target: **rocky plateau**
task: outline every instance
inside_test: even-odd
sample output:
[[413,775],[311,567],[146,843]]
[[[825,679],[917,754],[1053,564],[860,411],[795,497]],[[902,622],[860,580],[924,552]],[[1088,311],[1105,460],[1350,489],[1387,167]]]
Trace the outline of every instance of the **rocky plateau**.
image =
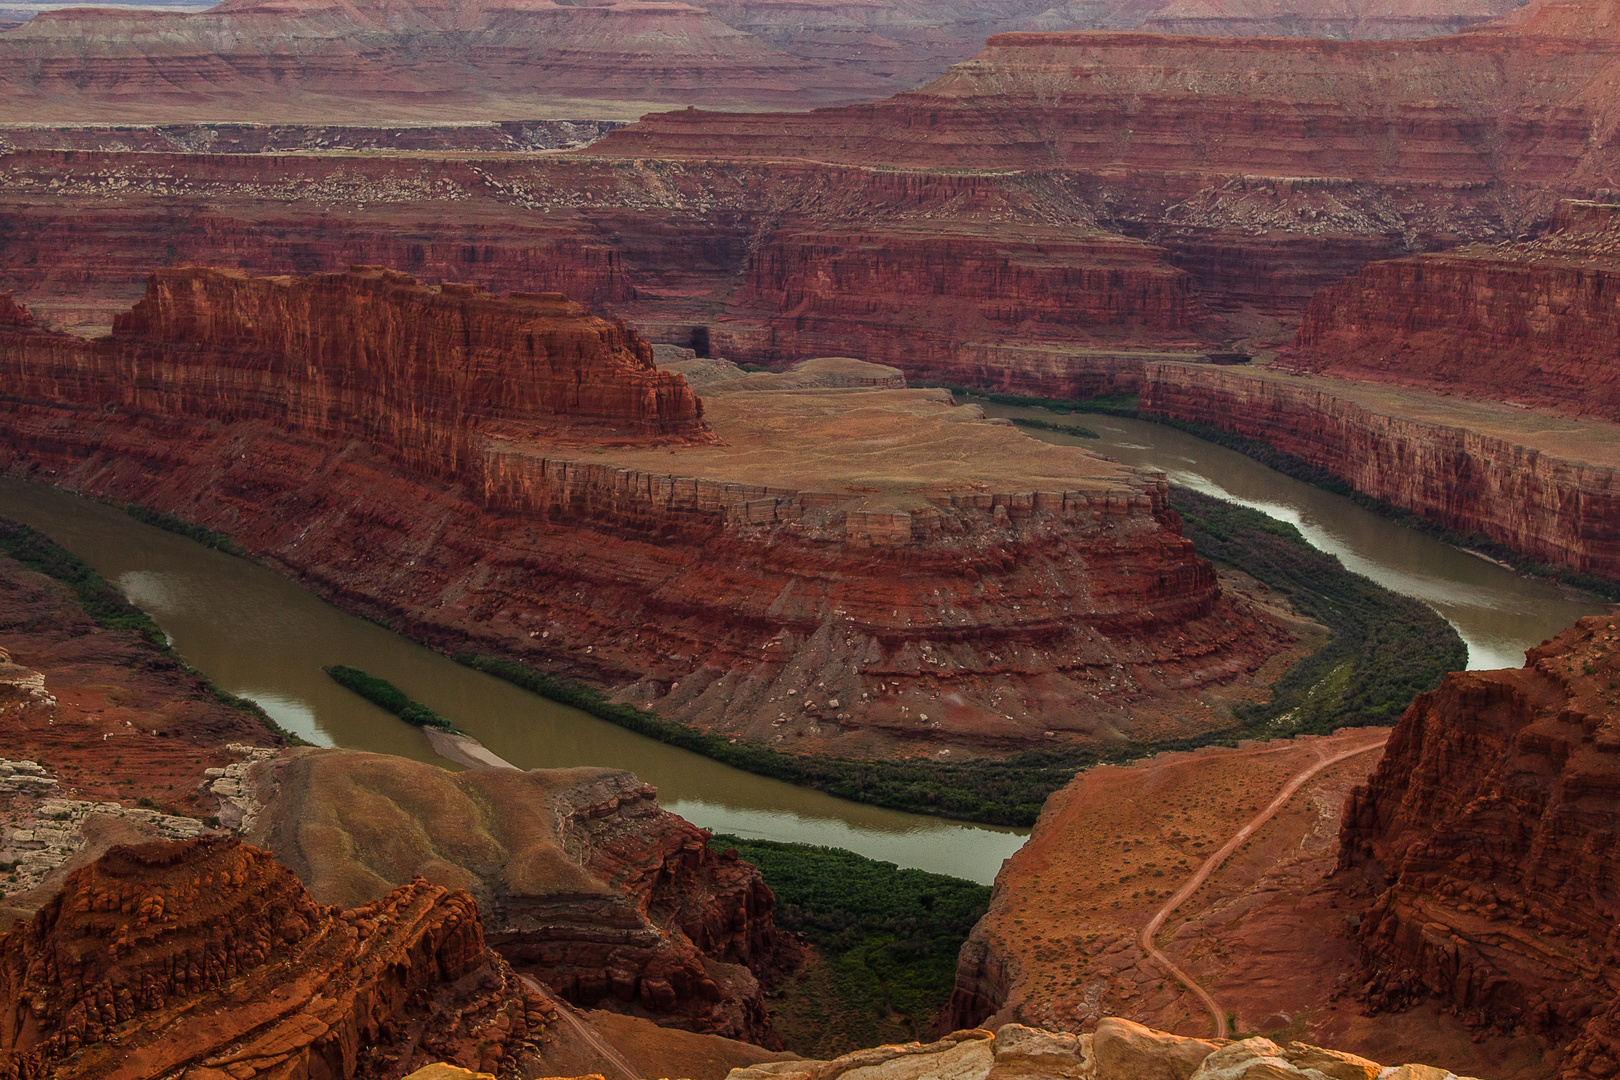
[[464,286],[426,287],[378,269],[294,281],[186,269],[158,274],[141,304],[95,341],[18,325],[0,337],[0,365],[18,394],[2,422],[8,470],[88,493],[149,506],[219,531],[328,597],[441,647],[482,651],[597,680],[666,717],[793,751],[862,756],[1111,741],[1188,729],[1174,702],[1198,693],[1211,705],[1193,725],[1220,723],[1221,705],[1257,693],[1270,662],[1295,647],[1294,633],[1259,606],[1226,594],[1180,532],[1163,480],[1072,449],[1041,446],[934,391],[885,389],[898,371],[849,361],[871,377],[787,390],[775,376],[749,376],[699,402],[681,375],[656,369],[641,338],[553,295],[495,298]]

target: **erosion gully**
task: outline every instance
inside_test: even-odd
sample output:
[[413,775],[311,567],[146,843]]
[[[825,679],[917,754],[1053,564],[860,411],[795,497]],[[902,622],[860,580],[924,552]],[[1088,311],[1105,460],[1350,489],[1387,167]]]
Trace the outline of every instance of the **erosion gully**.
[[[505,759],[525,769],[589,765],[628,769],[659,788],[661,804],[705,828],[747,836],[835,846],[898,864],[989,883],[1027,831],[976,826],[870,807],[743,772],[641,736],[469,669],[376,625],[343,612],[269,570],[138,522],[117,509],[33,483],[0,479],[0,513],[39,529],[93,566],[158,621],[181,657],[226,689],[256,701],[283,726],[315,744],[394,754],[443,764],[421,732],[330,681],[321,668],[343,662],[387,679],[452,720]],[[1470,667],[1518,666],[1524,649],[1602,607],[1569,600],[1552,586],[1527,579],[1363,510],[1348,500],[1283,476],[1233,452],[1157,424],[1096,416],[1064,418],[1040,410],[985,406],[991,416],[1024,415],[1082,423],[1103,434],[1100,442],[1036,430],[1029,433],[1046,441],[1078,444],[1133,464],[1165,470],[1172,481],[1261,510],[1298,526],[1307,540],[1382,584],[1429,603],[1456,626],[1469,647]]]

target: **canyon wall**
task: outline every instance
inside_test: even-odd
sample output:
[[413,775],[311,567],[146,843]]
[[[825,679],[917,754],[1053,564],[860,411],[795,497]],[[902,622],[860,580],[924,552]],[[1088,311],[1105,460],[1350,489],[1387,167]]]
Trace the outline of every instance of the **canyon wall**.
[[230,422],[256,418],[324,438],[362,437],[396,455],[410,468],[432,475],[458,476],[471,466],[472,441],[480,431],[631,438],[712,438],[701,420],[701,405],[682,378],[656,369],[649,345],[623,326],[597,319],[559,293],[520,294],[501,300],[470,286],[425,287],[397,272],[365,268],[289,281],[190,268],[158,272],[133,310],[115,320],[112,336],[89,343],[44,333],[12,337],[3,362],[5,383],[19,396],[66,405],[102,401],[137,415],[186,415]]
[[556,114],[632,118],[652,102],[791,107],[809,102],[854,101],[885,92],[885,81],[856,72],[839,72],[772,48],[759,38],[728,26],[699,7],[673,2],[568,6],[544,0],[494,0],[451,8],[435,3],[334,3],[317,0],[289,3],[232,0],[202,13],[68,9],[44,12],[0,38],[0,119],[15,122],[158,122],[234,120],[329,123],[336,117],[387,124],[404,115],[420,120],[504,120]]
[[1617,635],[1609,618],[1593,617],[1527,653],[1524,669],[1450,674],[1438,689],[1419,697],[1398,724],[1379,769],[1353,794],[1344,811],[1340,863],[1373,879],[1380,891],[1361,915],[1357,932],[1369,969],[1362,995],[1375,1009],[1398,1010],[1434,995],[1485,1029],[1524,1029],[1555,1049],[1571,1044],[1559,1062],[1562,1077],[1612,1076],[1620,1059],[1614,1016],[1620,966],[1614,796],[1620,789],[1620,722],[1616,718]]
[[1532,241],[1468,247],[1457,251],[1375,263],[1316,295],[1307,310],[1287,362],[1299,368],[1343,378],[1370,379],[1554,408],[1620,420],[1620,320],[1612,297],[1620,281],[1620,205],[1565,201],[1552,220],[1548,235]]
[[[631,431],[695,432],[696,402],[679,376],[648,372],[625,332],[552,298],[500,300],[425,289],[375,270],[287,283],[189,271],[163,275],[113,336],[90,341],[23,327],[0,335],[0,363],[16,390],[0,421],[7,470],[106,498],[150,506],[217,530],[336,601],[443,648],[489,652],[600,681],[671,718],[804,752],[887,754],[916,739],[982,750],[1058,738],[1088,743],[1188,725],[1168,704],[1187,687],[1238,691],[1294,635],[1262,612],[1230,600],[1180,531],[1163,481],[1068,449],[1029,457],[1029,441],[1011,430],[978,423],[940,392],[856,390],[803,399],[758,393],[729,394],[723,441],[631,435]],[[312,342],[312,309],[354,313],[355,324]],[[581,381],[558,402],[545,397],[553,369]],[[349,400],[364,429],[327,420],[336,401]],[[879,437],[887,448],[882,476],[859,453]],[[851,452],[818,481],[818,454]],[[528,370],[531,380],[510,390],[499,380]],[[237,349],[251,321],[258,343]],[[285,393],[264,373],[286,371]],[[962,459],[953,475],[940,452]]]
[[301,878],[318,901],[346,906],[366,902],[419,875],[435,884],[464,890],[476,900],[486,941],[516,969],[545,983],[551,992],[580,1007],[612,1009],[698,1032],[768,1044],[776,1042],[758,977],[798,964],[799,947],[776,931],[772,914],[775,898],[752,865],[709,850],[707,833],[657,806],[656,791],[627,773],[588,768],[553,770],[480,769],[458,773],[401,758],[336,750],[295,751],[257,778],[266,804],[254,837]]
[[883,101],[796,114],[727,114],[693,111],[653,115],[607,136],[591,152],[653,158],[785,158],[912,167],[1064,168],[1097,174],[1143,172],[1170,177],[1192,174],[1433,184],[1452,189],[1479,184],[1602,182],[1613,171],[1615,150],[1587,138],[1602,127],[1612,96],[1605,81],[1620,55],[1620,41],[1603,4],[1543,5],[1516,25],[1403,43],[1398,50],[1382,42],[1175,37],[1140,33],[1011,33],[992,36],[982,52],[925,87]]
[[[0,934],[0,995],[10,1006],[0,1015],[0,1075],[12,1080],[120,1075],[159,1076],[186,1069],[228,1070],[231,1076],[319,1080],[381,1074],[390,1064],[450,1060],[492,1072],[530,1055],[553,1008],[523,988],[505,964],[485,948],[477,907],[467,895],[417,881],[346,912],[315,903],[296,878],[267,854],[229,837],[114,848],[70,876],[61,892],[28,921]],[[433,995],[439,1008],[425,1008],[423,992]]]
[[1179,365],[1149,365],[1140,393],[1143,413],[1205,425],[1269,445],[1335,474],[1355,489],[1466,534],[1480,533],[1534,559],[1611,578],[1620,578],[1620,481],[1613,468],[1560,458],[1506,437],[1394,414],[1351,400],[1343,390],[1297,381]]

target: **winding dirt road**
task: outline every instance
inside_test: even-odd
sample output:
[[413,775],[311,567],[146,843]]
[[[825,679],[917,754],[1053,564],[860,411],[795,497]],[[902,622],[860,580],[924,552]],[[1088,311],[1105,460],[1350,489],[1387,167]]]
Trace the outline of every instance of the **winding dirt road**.
[[556,1008],[559,1020],[580,1039],[600,1055],[604,1073],[617,1071],[620,1075],[620,1080],[641,1080],[643,1074],[611,1045],[565,1001],[553,994],[535,979],[527,975],[519,975],[520,980],[532,990],[547,998]]
[[1154,945],[1153,939],[1170,914],[1191,896],[1237,848],[1281,809],[1302,786],[1321,771],[1344,760],[1383,747],[1390,733],[1387,729],[1381,732],[1377,740],[1324,758],[1290,778],[1270,804],[1241,828],[1207,860],[1159,910],[1142,930],[1139,943],[1147,953],[1198,998],[1209,1012],[1214,1022],[1216,1038],[1228,1038],[1229,1028],[1226,1014],[1211,994],[1177,966]]

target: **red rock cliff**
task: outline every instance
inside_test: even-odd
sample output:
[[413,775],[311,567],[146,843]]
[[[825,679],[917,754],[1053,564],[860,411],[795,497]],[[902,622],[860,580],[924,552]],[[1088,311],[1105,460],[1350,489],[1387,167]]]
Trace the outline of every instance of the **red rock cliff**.
[[1620,283],[1620,205],[1567,202],[1561,205],[1547,236],[1531,242],[1470,247],[1453,252],[1375,263],[1318,294],[1309,305],[1289,358],[1297,367],[1342,377],[1378,380],[1539,405],[1620,420],[1620,316],[1612,299]]
[[1620,1069],[1614,1002],[1620,999],[1620,848],[1615,847],[1620,789],[1620,706],[1613,688],[1620,673],[1620,638],[1609,619],[1596,616],[1529,652],[1523,670],[1455,673],[1412,704],[1391,738],[1379,768],[1345,805],[1340,867],[1363,869],[1383,890],[1362,914],[1358,934],[1371,970],[1364,992],[1373,1007],[1394,1009],[1423,996],[1435,994],[1485,1026],[1508,1030],[1521,1025],[1554,1047],[1575,1044],[1562,1060],[1563,1077],[1608,1077]]
[[1391,414],[1336,395],[1331,387],[1177,364],[1148,365],[1141,385],[1141,408],[1149,414],[1202,424],[1263,442],[1334,473],[1357,490],[1430,518],[1464,534],[1479,533],[1538,560],[1613,578],[1620,577],[1620,483],[1612,468],[1557,457],[1498,436]]
[[113,335],[89,346],[53,335],[20,335],[10,340],[3,363],[6,382],[18,393],[64,404],[102,399],[116,385],[119,406],[135,414],[196,416],[225,421],[264,419],[321,437],[366,437],[414,468],[434,475],[458,475],[473,465],[479,435],[533,431],[611,437],[707,437],[700,403],[681,377],[657,370],[648,345],[623,326],[599,320],[558,294],[516,294],[503,301],[466,286],[424,287],[401,273],[370,269],[299,279],[268,279],[212,270],[180,269],[154,274],[143,300],[115,322]]
[[[156,1076],[204,1065],[240,1077],[347,1078],[361,1070],[360,1049],[371,1045],[368,1066],[380,1063],[406,1032],[423,1041],[416,1060],[446,1053],[472,1066],[498,1067],[542,1024],[550,1007],[529,997],[484,945],[476,906],[467,895],[417,881],[373,903],[344,912],[315,903],[292,874],[267,854],[232,839],[214,838],[115,848],[69,878],[62,892],[30,921],[0,935],[0,996],[10,1005],[0,1016],[0,1075],[21,1080],[102,1076],[116,1068],[128,1075]],[[426,1031],[428,1016],[413,1014],[412,996],[426,989],[458,998],[460,1031]],[[450,986],[483,969],[480,989]]]
[[[1081,454],[1044,479],[945,486],[925,476],[867,507],[867,492],[746,481],[718,449],[689,451],[728,480],[689,475],[668,455],[622,449],[620,463],[581,451],[579,438],[603,431],[551,405],[546,325],[525,325],[514,347],[536,369],[528,411],[505,407],[490,352],[458,351],[491,388],[463,399],[441,384],[419,351],[433,335],[399,324],[409,313],[486,333],[457,312],[556,309],[561,323],[587,332],[560,340],[596,348],[613,329],[555,301],[495,301],[436,293],[376,274],[314,279],[352,289],[355,305],[389,332],[376,340],[334,327],[337,343],[314,349],[293,330],[264,326],[265,337],[357,374],[352,390],[251,343],[239,358],[222,344],[245,330],[247,312],[270,314],[302,293],[292,282],[263,285],[264,307],[234,307],[237,296],[261,297],[261,288],[224,275],[176,276],[176,281],[221,282],[230,305],[218,317],[163,299],[123,322],[126,332],[93,342],[25,329],[0,336],[0,366],[18,389],[0,421],[6,468],[174,513],[227,533],[332,597],[445,647],[494,651],[603,680],[677,718],[776,743],[791,734],[817,750],[850,733],[844,753],[888,752],[891,739],[957,739],[983,747],[1058,736],[1094,741],[1116,723],[1133,732],[1156,730],[1172,686],[1212,686],[1243,680],[1291,636],[1273,622],[1223,600],[1214,574],[1180,534],[1163,479],[1099,464]],[[692,432],[696,400],[678,377],[649,375],[623,353],[610,367],[635,393],[602,379],[583,383],[577,401]],[[916,392],[893,403],[895,419],[954,445],[968,415]],[[402,350],[379,365],[419,381],[363,395],[362,341]],[[586,371],[582,354],[563,350],[561,371]],[[890,414],[849,408],[866,425]],[[347,400],[359,430],[334,411]],[[267,371],[286,371],[284,394]],[[60,426],[64,408],[83,422]]]
[[1164,36],[1144,33],[1007,33],[990,37],[983,52],[923,88],[881,102],[791,114],[666,113],[610,134],[591,152],[644,157],[796,158],[868,165],[1049,168],[1173,175],[1194,171],[1234,177],[1349,178],[1454,185],[1488,181],[1566,183],[1578,168],[1607,173],[1617,151],[1587,138],[1602,127],[1613,93],[1606,84],[1620,39],[1605,3],[1549,5],[1514,27],[1404,42],[1397,51],[1383,42]]

